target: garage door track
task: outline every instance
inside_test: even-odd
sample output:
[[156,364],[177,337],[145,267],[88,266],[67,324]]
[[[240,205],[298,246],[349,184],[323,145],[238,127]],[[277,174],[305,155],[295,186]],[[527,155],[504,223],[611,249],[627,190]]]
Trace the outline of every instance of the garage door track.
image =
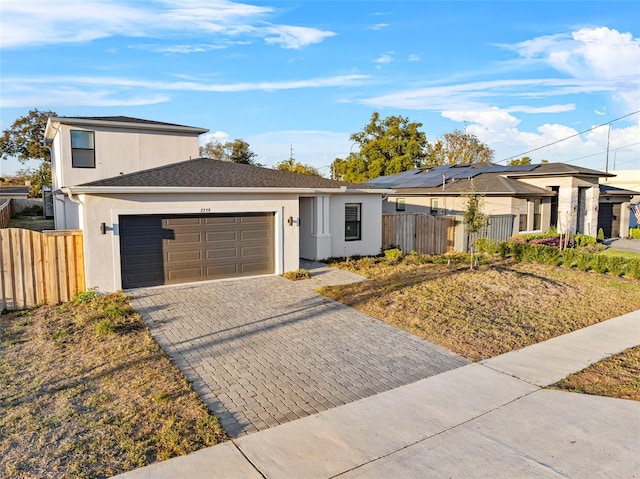
[[303,265],[314,274],[311,280],[292,282],[277,276],[271,276],[158,288],[138,289],[131,292],[133,307],[140,312],[155,339],[188,379],[210,409],[217,415],[228,434],[235,437],[265,429],[423,379],[465,365],[466,361],[446,350],[315,293],[313,289],[325,284],[344,284],[365,279],[356,275],[310,262]]

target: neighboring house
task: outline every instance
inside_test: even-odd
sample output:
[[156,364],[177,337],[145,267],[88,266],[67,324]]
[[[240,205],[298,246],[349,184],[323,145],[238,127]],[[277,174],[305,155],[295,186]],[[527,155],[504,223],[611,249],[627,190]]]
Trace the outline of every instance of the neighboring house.
[[[466,250],[467,238],[462,220],[466,204],[466,195],[476,193],[484,196],[484,213],[491,216],[488,228],[494,231],[488,235],[500,240],[518,233],[544,232],[552,227],[564,232],[587,234],[596,237],[598,229],[598,214],[600,197],[599,178],[613,175],[585,168],[558,163],[533,165],[503,166],[487,163],[480,164],[441,166],[417,169],[386,177],[381,177],[365,183],[370,186],[391,188],[395,191],[383,202],[383,214],[403,213],[424,213],[436,215],[451,215],[457,218],[455,250]],[[628,225],[628,216],[620,218],[620,231],[626,231],[623,226]]]
[[[629,191],[634,195],[630,202],[633,204],[640,204],[640,169],[630,170],[614,170],[616,176],[604,178],[600,180],[601,185]],[[640,223],[633,214],[630,214],[630,227],[637,227]],[[620,210],[623,215],[625,214],[625,209],[629,207],[623,203],[620,207]],[[636,164],[640,164],[640,160],[636,160]]]
[[[86,285],[104,291],[113,291],[118,289],[265,274],[279,274],[299,268],[299,258],[322,259],[334,256],[367,255],[379,254],[381,246],[381,214],[382,194],[388,191],[326,179],[247,165],[201,158],[186,159],[197,152],[197,133],[206,130],[173,125],[165,128],[175,128],[176,144],[171,143],[172,132],[141,129],[139,125],[163,129],[165,124],[128,119],[113,129],[105,126],[106,119],[97,120],[100,128],[93,133],[94,161],[81,151],[80,161],[95,165],[93,172],[76,172],[72,155],[72,128],[68,119],[57,118],[59,129],[67,135],[56,143],[53,127],[46,130],[53,138],[56,186],[63,219],[56,218],[56,225],[83,229]],[[166,151],[158,151],[151,135],[160,135]],[[174,161],[180,155],[178,144],[184,140],[182,161]],[[151,155],[142,148],[142,143],[153,146]],[[158,165],[155,156],[163,158],[164,164]],[[92,131],[85,122],[81,131]],[[99,152],[102,144],[110,153]]]
[[30,191],[30,186],[0,186],[0,200],[7,199],[27,199],[29,195]]

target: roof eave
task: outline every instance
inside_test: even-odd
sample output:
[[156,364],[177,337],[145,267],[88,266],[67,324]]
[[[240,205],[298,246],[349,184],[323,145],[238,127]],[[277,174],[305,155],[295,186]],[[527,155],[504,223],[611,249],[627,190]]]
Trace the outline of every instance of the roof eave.
[[95,126],[116,128],[123,129],[132,129],[184,133],[196,134],[199,135],[210,131],[204,128],[176,125],[169,125],[132,122],[125,122],[104,120],[84,119],[69,117],[50,117],[45,132],[45,138],[50,138],[46,135],[50,132],[49,126],[52,125],[52,130],[57,130],[53,127],[53,123],[70,125],[87,126]]
[[83,186],[62,187],[61,191],[66,194],[92,194],[96,195],[105,194],[147,194],[151,193],[156,194],[212,193],[235,194],[260,193],[309,194],[329,194],[333,193],[352,194],[362,193],[369,194],[382,194],[389,193],[393,190],[371,189],[349,189],[345,187],[331,188],[296,188],[274,187],[185,187],[131,186]]

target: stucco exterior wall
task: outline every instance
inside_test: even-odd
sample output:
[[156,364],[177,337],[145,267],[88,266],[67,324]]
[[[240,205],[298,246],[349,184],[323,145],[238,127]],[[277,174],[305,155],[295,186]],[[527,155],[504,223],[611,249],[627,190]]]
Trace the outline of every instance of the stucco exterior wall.
[[[122,288],[121,276],[119,230],[119,215],[154,214],[200,214],[204,211],[209,213],[273,212],[275,216],[275,240],[276,274],[297,269],[299,265],[299,233],[297,224],[288,225],[287,221],[288,217],[299,218],[298,195],[228,195],[201,194],[149,195],[131,194],[129,195],[79,195],[80,199],[83,203],[85,272],[87,288],[95,287],[104,292],[115,291]],[[106,223],[106,235],[100,232],[100,223]]]
[[[358,255],[377,255],[381,252],[382,232],[382,222],[381,218],[382,210],[381,196],[374,194],[348,194],[344,195],[334,195],[330,197],[330,215],[331,249],[330,257],[344,257]],[[361,203],[361,240],[353,241],[345,241],[344,237],[345,225],[345,207],[346,203]]]
[[[86,128],[61,124],[60,129],[53,142],[52,169],[54,176],[53,184],[54,190],[58,188],[77,185],[97,180],[134,172],[199,157],[198,135],[173,132],[158,132],[147,130],[103,128],[105,127]],[[70,130],[94,131],[95,168],[72,168],[72,158]]]

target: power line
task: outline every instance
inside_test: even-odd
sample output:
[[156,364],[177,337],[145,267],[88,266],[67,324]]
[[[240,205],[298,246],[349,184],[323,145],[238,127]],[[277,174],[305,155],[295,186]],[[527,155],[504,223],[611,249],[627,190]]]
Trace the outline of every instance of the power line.
[[615,122],[633,115],[640,113],[640,109],[617,118],[605,123],[598,125],[592,127],[574,134],[567,137],[533,149],[524,152],[516,155],[511,156],[505,159],[497,161],[496,163],[500,163],[508,161],[528,154],[539,150],[562,142],[594,130],[603,126],[609,125]]
[[[599,152],[575,158],[568,160],[563,160],[563,163],[569,163],[583,159],[587,158],[601,155],[605,151],[599,151]],[[611,149],[610,151],[614,152],[626,148],[638,145],[640,145],[640,142],[635,142],[637,143],[634,143],[619,147]]]

